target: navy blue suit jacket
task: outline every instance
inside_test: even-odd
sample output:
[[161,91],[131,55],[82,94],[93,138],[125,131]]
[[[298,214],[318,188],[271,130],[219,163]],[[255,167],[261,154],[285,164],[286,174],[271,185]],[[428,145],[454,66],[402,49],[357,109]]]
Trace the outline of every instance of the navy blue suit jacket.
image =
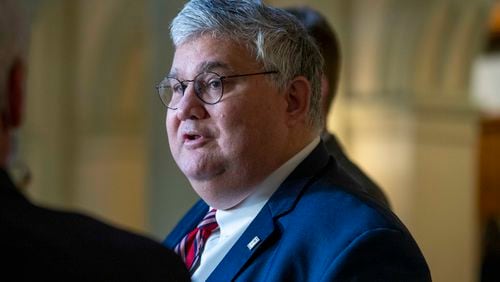
[[[221,262],[206,281],[431,281],[429,269],[423,256],[416,243],[406,228],[394,214],[362,189],[359,184],[337,165],[335,160],[329,156],[322,142],[313,151],[280,186]],[[199,201],[190,210],[167,237],[163,243],[172,249],[182,237],[194,228],[209,209],[206,203]],[[252,240],[259,242],[253,247],[247,247]]]

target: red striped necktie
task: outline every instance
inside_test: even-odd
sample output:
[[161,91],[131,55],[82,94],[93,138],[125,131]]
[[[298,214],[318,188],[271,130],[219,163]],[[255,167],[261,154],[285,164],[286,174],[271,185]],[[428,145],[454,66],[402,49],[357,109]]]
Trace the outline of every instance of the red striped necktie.
[[216,209],[212,209],[207,213],[203,219],[196,228],[183,237],[183,238],[177,245],[174,250],[184,261],[191,274],[193,274],[200,262],[200,258],[206,241],[213,231],[215,231],[218,227],[215,216],[216,213]]

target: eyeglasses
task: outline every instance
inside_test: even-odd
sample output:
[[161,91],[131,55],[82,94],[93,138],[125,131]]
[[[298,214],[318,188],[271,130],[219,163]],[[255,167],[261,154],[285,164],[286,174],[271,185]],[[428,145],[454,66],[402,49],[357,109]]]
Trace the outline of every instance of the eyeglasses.
[[276,71],[268,71],[262,72],[236,75],[222,76],[214,72],[204,72],[200,73],[192,80],[185,80],[181,81],[173,77],[166,77],[156,88],[163,103],[168,109],[176,110],[179,103],[184,95],[184,94],[189,82],[193,82],[193,85],[196,96],[205,104],[214,105],[221,101],[224,91],[224,79],[249,76],[270,74],[279,73]]

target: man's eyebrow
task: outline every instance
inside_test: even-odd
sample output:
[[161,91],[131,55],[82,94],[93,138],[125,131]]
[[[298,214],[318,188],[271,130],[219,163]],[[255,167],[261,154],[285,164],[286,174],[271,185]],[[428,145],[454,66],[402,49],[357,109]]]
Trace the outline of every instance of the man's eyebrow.
[[202,63],[198,69],[199,72],[212,71],[215,69],[230,69],[229,65],[225,63],[218,61],[210,61]]
[[177,76],[177,69],[172,69],[166,76],[165,78],[176,78]]
[[[219,69],[232,70],[232,69],[228,64],[218,61],[206,61],[202,63],[201,63],[197,69],[197,73],[200,73],[208,71],[214,71],[214,69]],[[178,69],[172,69],[166,77],[170,77],[177,78],[178,73]]]

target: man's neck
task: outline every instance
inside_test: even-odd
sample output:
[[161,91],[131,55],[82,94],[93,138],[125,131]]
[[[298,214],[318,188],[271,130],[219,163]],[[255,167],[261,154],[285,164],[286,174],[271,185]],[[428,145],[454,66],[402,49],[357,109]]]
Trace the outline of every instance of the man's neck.
[[318,136],[307,144],[287,160],[279,167],[273,171],[260,183],[254,187],[248,190],[253,192],[246,197],[243,201],[231,209],[232,210],[254,205],[255,203],[266,202],[276,190],[279,186],[292,172],[314,149],[320,143],[320,137]]

